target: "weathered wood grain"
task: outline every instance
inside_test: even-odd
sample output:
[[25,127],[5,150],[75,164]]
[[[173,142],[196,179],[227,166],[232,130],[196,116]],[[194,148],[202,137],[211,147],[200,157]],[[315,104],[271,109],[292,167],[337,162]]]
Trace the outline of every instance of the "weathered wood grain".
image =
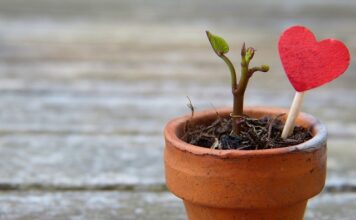
[[[61,189],[100,189],[105,188],[122,189],[131,188],[151,190],[164,190],[163,162],[162,158],[163,150],[163,144],[161,135],[153,134],[129,134],[113,135],[91,133],[87,134],[73,134],[69,132],[61,134],[21,134],[21,136],[7,135],[0,138],[1,153],[0,168],[0,187],[7,189],[31,189],[31,187],[46,189],[56,188]],[[354,170],[356,158],[356,149],[351,147],[356,139],[351,139],[347,141],[336,140],[329,142],[328,175],[327,190],[340,191],[344,189],[356,188],[355,184],[356,174]]]
[[[25,1],[0,0],[0,190],[0,219],[117,219],[118,215],[125,219],[155,219],[159,216],[168,219],[184,219],[182,205],[164,190],[163,165],[162,157],[163,145],[162,129],[169,118],[188,113],[186,96],[190,97],[197,109],[231,105],[228,69],[213,53],[203,32],[208,29],[225,37],[231,44],[231,59],[238,64],[238,50],[243,41],[258,49],[253,63],[268,63],[271,67],[270,73],[255,75],[245,97],[247,105],[290,106],[294,92],[283,72],[278,56],[277,45],[279,34],[286,26],[298,23],[308,26],[321,38],[334,37],[342,40],[350,47],[351,57],[355,57],[356,49],[355,30],[356,4],[352,1],[324,1],[320,3],[305,0],[288,3],[282,0],[266,1],[244,1],[226,0],[208,3],[203,0],[192,1],[132,0],[117,1],[113,0],[93,1],[76,0],[52,1],[41,0]],[[356,66],[351,62],[350,70],[338,80],[323,88],[312,91],[306,96],[303,111],[316,115],[326,124],[329,130],[329,172],[327,184],[328,189],[338,191],[354,191],[356,186],[355,159],[356,120],[355,114],[356,102]],[[309,219],[344,219],[355,214],[352,208],[355,199],[353,194],[328,194],[312,203],[313,210],[307,214]],[[124,192],[95,192],[91,190],[127,190]],[[61,192],[67,190],[78,190],[81,192]],[[40,192],[28,192],[35,189]]]
[[[97,192],[93,191],[89,192],[35,192],[10,192],[0,193],[0,219],[13,220],[26,220],[30,219],[45,220],[63,220],[67,219],[90,220],[102,219],[111,220],[134,220],[138,219],[143,220],[161,219],[174,220],[184,220],[186,218],[182,202],[169,193],[165,192],[160,193],[140,192]],[[355,193],[347,194],[324,194],[311,200],[305,215],[305,220],[324,219],[337,219],[352,220],[356,213],[355,207],[356,203],[356,197]]]

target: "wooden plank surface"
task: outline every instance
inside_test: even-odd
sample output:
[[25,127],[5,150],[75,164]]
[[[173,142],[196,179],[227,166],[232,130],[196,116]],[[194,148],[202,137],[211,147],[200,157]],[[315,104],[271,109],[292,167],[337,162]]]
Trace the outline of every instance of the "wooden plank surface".
[[[0,193],[0,219],[13,220],[27,220],[31,219],[42,220],[65,220],[70,219],[87,220],[118,220],[134,220],[138,219],[143,220],[163,219],[172,220],[185,220],[186,219],[183,203],[171,194],[166,192],[122,192],[116,191],[106,192],[100,191],[78,192],[74,191],[68,192],[42,192],[35,191],[31,192],[6,192]],[[356,193],[339,193],[337,194],[323,194],[309,202],[309,207],[305,214],[305,220],[316,220],[339,219],[352,220],[356,213],[355,207],[356,205]]]
[[[289,25],[298,23],[309,26],[319,38],[334,37],[342,40],[349,46],[352,58],[356,56],[356,26],[355,19],[356,3],[352,1],[326,1],[315,3],[306,0],[290,3],[281,0],[267,1],[239,1],[227,0],[211,3],[202,0],[194,1],[122,1],[107,0],[103,1],[66,0],[58,2],[41,0],[25,1],[0,1],[0,190],[16,190],[3,193],[3,204],[18,204],[22,192],[26,198],[46,201],[47,195],[54,204],[57,198],[50,190],[82,190],[64,199],[72,202],[75,196],[84,200],[93,190],[106,189],[126,190],[134,189],[133,194],[125,191],[125,196],[136,196],[135,190],[164,190],[163,164],[162,157],[163,146],[162,129],[169,118],[188,113],[186,96],[190,97],[197,109],[225,106],[231,105],[228,69],[213,53],[203,32],[208,29],[225,37],[231,44],[231,58],[237,64],[239,48],[244,41],[257,49],[254,64],[269,63],[272,71],[254,76],[246,94],[246,105],[290,106],[294,93],[283,72],[278,56],[276,44],[280,32]],[[329,153],[327,190],[332,191],[354,191],[356,187],[356,118],[355,114],[356,102],[356,67],[352,61],[349,71],[337,81],[307,94],[303,110],[316,116],[327,125],[329,132]],[[329,209],[321,205],[319,211],[333,216]],[[25,191],[33,189],[40,190],[35,196]],[[20,215],[11,219],[29,219]],[[158,195],[152,193],[153,197],[159,200]],[[176,220],[183,215],[179,211]],[[100,193],[99,198],[108,196]],[[157,205],[160,210],[166,207]]]
[[[212,53],[203,34],[198,27],[177,27],[180,31],[189,33],[183,36],[172,36],[172,27],[157,26],[146,36],[144,41],[138,31],[141,25],[135,24],[123,30],[112,25],[96,24],[93,29],[87,29],[90,25],[61,23],[46,24],[36,21],[22,21],[16,29],[14,23],[2,27],[2,49],[0,67],[0,102],[2,106],[0,117],[1,182],[5,184],[17,184],[21,181],[42,184],[66,183],[76,185],[80,183],[87,184],[93,182],[123,184],[163,183],[162,154],[163,143],[162,132],[164,125],[170,118],[188,113],[186,96],[190,96],[197,109],[231,105],[231,96],[228,86],[228,76],[226,67]],[[336,183],[338,178],[347,184],[354,183],[356,175],[352,168],[355,164],[354,144],[356,137],[356,119],[354,115],[356,91],[354,84],[356,77],[352,65],[350,71],[336,82],[307,94],[303,110],[319,117],[329,128],[329,153],[330,183]],[[247,93],[246,101],[248,105],[262,105],[288,107],[293,98],[293,91],[282,71],[273,42],[278,38],[273,33],[244,30],[244,36],[253,38],[257,48],[256,61],[261,62],[263,56],[272,67],[270,73],[257,75],[253,79]],[[157,31],[165,38],[164,47],[155,39]],[[228,36],[242,37],[235,30],[227,32]],[[136,40],[141,43],[131,49],[127,49]],[[110,34],[117,37],[108,40]]]

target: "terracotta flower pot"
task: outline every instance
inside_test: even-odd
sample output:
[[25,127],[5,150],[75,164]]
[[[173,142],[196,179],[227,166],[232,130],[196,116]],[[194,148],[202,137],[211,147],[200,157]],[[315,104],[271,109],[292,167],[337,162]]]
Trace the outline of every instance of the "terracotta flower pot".
[[[299,145],[282,148],[259,150],[214,150],[191,145],[181,140],[185,123],[190,117],[186,116],[174,119],[167,124],[164,131],[166,145],[164,155],[166,183],[170,191],[183,200],[189,220],[265,219],[302,220],[308,199],[320,193],[324,186],[326,173],[326,146],[327,132],[325,127],[313,116],[302,113],[297,120],[297,124],[304,127],[312,127],[313,138]],[[245,114],[257,118],[267,115],[273,115],[287,112],[287,109],[271,108],[246,108]],[[216,111],[197,112],[194,117],[195,123],[209,123],[216,119]],[[227,117],[232,110],[226,108],[217,110],[221,116]]]

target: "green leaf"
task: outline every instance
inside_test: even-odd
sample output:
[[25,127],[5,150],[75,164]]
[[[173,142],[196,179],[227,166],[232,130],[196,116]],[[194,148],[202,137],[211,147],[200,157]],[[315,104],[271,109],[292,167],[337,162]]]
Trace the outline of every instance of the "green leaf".
[[206,30],[207,36],[210,42],[212,47],[217,54],[220,55],[227,53],[229,51],[229,47],[227,43],[222,37],[215,35],[211,34],[208,30],[207,32]]

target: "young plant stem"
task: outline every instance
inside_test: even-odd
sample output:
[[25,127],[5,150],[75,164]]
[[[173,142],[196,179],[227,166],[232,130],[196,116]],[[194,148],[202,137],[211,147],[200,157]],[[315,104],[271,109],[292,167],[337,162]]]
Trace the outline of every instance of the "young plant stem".
[[248,82],[254,72],[259,71],[266,72],[270,69],[266,64],[259,67],[254,67],[249,70],[249,64],[254,55],[255,51],[252,47],[246,48],[244,42],[241,52],[241,76],[238,84],[237,81],[236,72],[233,64],[225,54],[229,52],[229,47],[224,39],[216,35],[211,34],[209,31],[206,31],[207,36],[212,47],[214,51],[227,65],[230,71],[231,77],[231,83],[233,98],[233,111],[231,114],[233,121],[233,127],[232,134],[236,135],[240,134],[241,130],[241,118],[243,117],[244,97]]
[[236,72],[234,66],[231,61],[230,61],[228,57],[227,57],[223,54],[221,54],[220,57],[222,58],[229,68],[231,76],[231,82],[232,90],[234,91],[237,87],[237,81]]
[[244,96],[250,76],[248,67],[249,63],[246,58],[246,50],[245,45],[244,43],[241,52],[241,76],[238,84],[236,89],[233,90],[234,102],[233,107],[233,111],[232,115],[234,120],[233,133],[233,134],[237,135],[240,134],[241,128],[241,123],[239,123],[239,121],[243,115],[244,100]]
[[234,103],[232,116],[234,120],[233,127],[233,134],[235,135],[239,135],[241,131],[241,123],[240,121],[243,116],[244,102],[244,97],[247,86],[250,78],[252,77],[253,73],[257,71],[266,72],[270,69],[267,65],[263,65],[259,67],[257,67],[249,68],[249,64],[254,55],[255,51],[252,47],[246,49],[245,44],[245,43],[244,43],[241,50],[241,76],[238,84],[236,89],[233,89]]
[[[236,72],[234,66],[230,60],[223,54],[218,55],[221,57],[228,66],[230,71],[231,77],[231,85],[233,97],[233,111],[232,115],[235,115],[236,111],[237,110],[239,105],[237,104],[241,99],[238,98],[235,94],[238,88],[237,81]],[[238,126],[237,122],[233,116],[233,132],[238,130]]]

